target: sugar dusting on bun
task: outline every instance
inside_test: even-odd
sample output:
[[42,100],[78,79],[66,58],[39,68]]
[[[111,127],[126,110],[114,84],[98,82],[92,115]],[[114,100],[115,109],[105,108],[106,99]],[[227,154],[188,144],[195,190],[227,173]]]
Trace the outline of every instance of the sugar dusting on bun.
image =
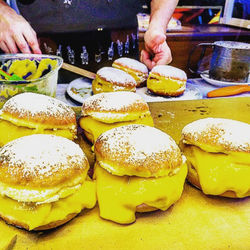
[[183,80],[187,80],[187,76],[185,72],[182,70],[178,68],[172,66],[166,65],[158,65],[154,67],[153,68],[150,73],[152,74],[153,73],[158,74],[165,77],[169,77],[174,79]]
[[52,135],[42,134],[33,135],[22,137],[10,142],[0,149],[0,164],[1,168],[0,175],[0,182],[13,185],[27,185],[31,187],[53,187],[75,178],[79,174],[84,172],[89,166],[85,155],[79,146],[79,145],[66,138]]
[[23,94],[16,95],[7,101],[4,105],[2,109],[2,113],[10,114],[14,117],[26,119],[37,122],[48,123],[46,122],[51,120],[53,116],[53,125],[63,125],[67,124],[71,122],[74,123],[75,121],[75,114],[73,110],[69,106],[63,102],[55,98],[50,97],[45,95],[33,93],[21,93]]
[[86,99],[83,103],[82,109],[82,113],[83,115],[87,115],[92,112],[97,111],[102,112],[110,112],[108,111],[116,112],[120,112],[141,111],[146,111],[149,109],[147,104],[142,98],[142,97],[132,92],[126,91],[120,91],[118,92],[114,92],[100,93],[92,96]]
[[146,65],[145,65],[142,63],[134,59],[125,57],[121,57],[123,58],[116,59],[114,62],[114,64],[119,64],[123,66],[127,67],[136,71],[138,71],[146,74],[148,73],[148,69],[147,69]]
[[132,76],[125,72],[121,70],[111,67],[103,67],[97,71],[97,75],[107,81],[112,83],[116,83],[118,85],[132,86],[136,86],[136,82]]
[[218,150],[234,151],[239,152],[250,152],[250,124],[234,120],[221,118],[204,118],[206,119],[201,119],[193,122],[185,126],[182,132],[184,140],[191,144],[196,145],[200,143],[210,145],[214,147]]
[[[162,131],[152,127],[141,125],[128,125],[109,130],[102,134],[97,140],[95,144],[95,150],[99,164],[114,174],[121,175],[120,173],[124,171],[124,175],[135,175],[143,177],[157,176],[163,176],[169,173],[170,170],[178,169],[183,161],[180,150],[173,139]],[[113,163],[120,169],[107,169],[107,165],[101,162],[104,161]]]

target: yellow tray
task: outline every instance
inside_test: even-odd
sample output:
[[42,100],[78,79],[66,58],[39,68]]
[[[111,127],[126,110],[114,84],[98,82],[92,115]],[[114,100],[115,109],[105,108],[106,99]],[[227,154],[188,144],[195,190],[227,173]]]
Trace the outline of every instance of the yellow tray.
[[[93,210],[85,210],[70,222],[56,229],[43,232],[29,232],[7,225],[0,219],[0,249],[81,249],[165,249],[217,249],[250,249],[250,198],[240,199],[234,199],[215,197],[203,195],[200,191],[186,183],[183,194],[178,202],[165,212],[159,211],[141,214],[137,214],[137,221],[130,225],[120,225],[104,220],[99,217],[97,205]],[[156,127],[166,132],[179,142],[181,129],[188,123],[194,120],[207,117],[221,117],[234,119],[250,123],[250,98],[228,98],[204,100],[153,103],[149,103]],[[94,161],[89,145],[80,138],[78,142],[87,154],[92,165]],[[76,113],[80,115],[80,108],[75,108]]]

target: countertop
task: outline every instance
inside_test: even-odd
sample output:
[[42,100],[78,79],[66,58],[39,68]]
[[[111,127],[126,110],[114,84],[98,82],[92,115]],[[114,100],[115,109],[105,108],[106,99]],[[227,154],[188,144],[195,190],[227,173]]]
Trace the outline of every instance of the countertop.
[[[93,250],[102,249],[117,249],[122,250],[139,249],[152,250],[179,249],[183,250],[240,249],[250,249],[250,233],[249,229],[250,213],[250,198],[235,199],[207,196],[203,194],[197,189],[186,182],[183,193],[179,201],[165,212],[159,211],[141,214],[137,214],[137,221],[129,225],[120,225],[100,218],[98,206],[91,210],[84,210],[76,217],[68,223],[56,229],[40,232],[28,232],[6,224],[0,219],[0,249],[29,249],[41,250],[48,249],[89,249]],[[223,98],[194,100],[174,102],[149,103],[150,108],[156,127],[168,133],[178,142],[183,127],[188,123],[194,120],[207,117],[221,117],[234,119],[250,123],[250,106],[249,97],[238,97],[234,98]],[[90,144],[86,148],[82,143],[86,143],[79,134],[78,141],[84,152],[90,149]],[[81,107],[72,107],[78,115],[81,111]]]
[[[188,84],[190,84],[199,90],[201,94],[202,99],[207,99],[207,97],[206,96],[209,91],[219,88],[206,82],[206,81],[200,78],[196,78],[194,79],[188,79]],[[67,103],[72,106],[81,106],[81,103],[79,103],[75,101],[67,95],[66,91],[68,86],[68,83],[59,83],[57,87],[57,92],[56,94],[57,98]],[[246,92],[246,93],[239,94],[232,97],[250,97],[250,92]],[[229,97],[222,97],[225,98],[231,98]],[[175,99],[178,100],[178,99],[179,98]],[[249,102],[250,104],[250,99]]]

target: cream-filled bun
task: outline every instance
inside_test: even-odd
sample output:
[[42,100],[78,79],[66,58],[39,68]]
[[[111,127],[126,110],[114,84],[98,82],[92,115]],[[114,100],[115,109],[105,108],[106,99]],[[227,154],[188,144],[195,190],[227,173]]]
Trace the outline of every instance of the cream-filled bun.
[[83,102],[82,109],[82,115],[79,121],[79,123],[85,134],[88,139],[93,143],[95,142],[99,135],[106,131],[115,127],[131,124],[142,124],[150,126],[154,126],[153,120],[147,103],[138,95],[132,92],[124,91],[119,92],[99,93],[88,98]]
[[36,134],[22,137],[12,141],[7,144],[0,149],[0,217],[8,223],[29,230],[43,230],[53,228],[65,223],[77,215],[84,208],[93,208],[96,202],[95,185],[87,175],[89,164],[85,155],[79,145],[68,139],[58,136],[42,134]]
[[245,123],[238,121],[229,119],[217,118],[206,118],[192,122],[184,127],[182,133],[182,137],[180,145],[187,159],[189,171],[188,174],[188,180],[194,185],[202,190],[205,194],[229,197],[235,197],[242,198],[250,195],[250,124]]
[[139,87],[145,85],[148,75],[148,70],[145,64],[142,63],[134,59],[125,57],[122,57],[117,59],[113,62],[112,66],[116,68],[124,71],[131,75],[135,80],[137,84],[136,86]]
[[98,138],[94,146],[96,157],[96,161],[94,171],[94,176],[97,186],[97,197],[100,210],[100,217],[123,224],[128,224],[135,221],[135,212],[145,212],[159,209],[163,211],[167,209],[180,198],[187,173],[187,167],[185,161],[185,157],[182,156],[180,150],[173,139],[163,132],[153,127],[135,124],[118,127],[105,132]]
[[111,67],[103,67],[97,71],[96,76],[92,83],[92,90],[94,94],[105,92],[126,91],[130,91],[135,92],[136,90],[136,82],[132,76],[125,72],[121,70]]
[[157,95],[168,96],[178,96],[184,93],[186,86],[187,77],[186,73],[182,70],[172,66],[166,65],[158,65],[154,67],[153,68],[149,74],[149,76],[147,82],[147,88],[153,93]]
[[20,137],[32,134],[52,134],[65,137],[72,140],[76,137],[76,133],[77,129],[75,112],[66,104],[59,100],[45,95],[33,93],[23,93],[14,96],[5,103],[0,113],[0,146],[2,146],[10,141]]

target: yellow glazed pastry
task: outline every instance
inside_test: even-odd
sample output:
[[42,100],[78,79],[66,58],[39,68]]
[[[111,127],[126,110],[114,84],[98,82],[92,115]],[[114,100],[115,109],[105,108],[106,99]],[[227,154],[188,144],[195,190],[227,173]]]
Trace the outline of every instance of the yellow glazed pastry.
[[15,96],[8,100],[4,105],[0,113],[0,146],[2,146],[10,141],[20,137],[32,134],[52,134],[65,137],[72,140],[76,137],[76,119],[75,112],[67,105],[61,101],[51,97],[40,94],[32,93],[23,93]]
[[92,83],[92,90],[94,94],[105,92],[124,91],[130,91],[135,92],[136,90],[136,82],[132,76],[125,72],[121,70],[111,67],[104,67],[97,71],[96,76]]
[[112,66],[116,68],[124,71],[131,75],[135,80],[137,84],[136,87],[140,87],[145,85],[148,75],[148,70],[146,66],[142,63],[134,59],[125,57],[122,57],[117,59],[113,62]]
[[94,172],[94,176],[97,186],[97,197],[100,210],[100,216],[105,219],[113,221],[122,224],[128,224],[135,221],[135,212],[145,212],[159,209],[166,210],[180,198],[187,172],[187,168],[184,157],[182,157],[180,150],[173,139],[161,131],[155,128],[147,126],[133,124],[112,129],[99,136],[95,144],[96,162]]
[[115,127],[131,124],[142,124],[150,126],[154,126],[153,120],[147,103],[138,95],[132,92],[119,91],[121,92],[116,92],[102,93],[94,95],[90,97],[85,100],[82,106],[82,115],[80,119],[79,123],[85,134],[88,139],[93,143],[97,139],[99,135],[106,131]]
[[189,171],[188,174],[188,180],[194,185],[202,190],[205,194],[239,198],[245,197],[250,195],[250,125],[242,122],[228,119],[216,118],[206,118],[192,122],[184,127],[182,133],[181,147],[187,159]]
[[147,80],[147,88],[153,93],[157,95],[168,96],[177,96],[181,95],[185,91],[187,78],[186,73],[180,69],[177,68],[172,66],[166,65],[156,65],[151,71]]
[[30,230],[43,230],[53,228],[65,223],[80,213],[82,209],[95,207],[96,199],[95,183],[86,175],[90,165],[85,155],[79,145],[68,139],[53,135],[38,134],[22,137],[10,142],[0,149],[0,217],[10,224]]

